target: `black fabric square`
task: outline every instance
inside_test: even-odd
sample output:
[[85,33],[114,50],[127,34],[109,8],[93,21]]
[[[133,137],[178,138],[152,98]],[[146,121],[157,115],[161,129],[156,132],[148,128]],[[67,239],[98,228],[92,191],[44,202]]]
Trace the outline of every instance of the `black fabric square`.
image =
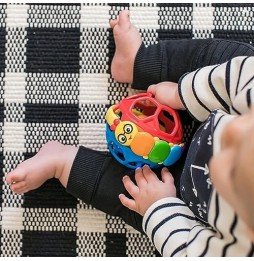
[[248,43],[253,44],[254,40],[254,32],[252,31],[228,30],[213,30],[212,32],[214,36],[214,38],[226,39],[238,41],[244,42]]
[[77,204],[77,198],[74,198],[73,196],[66,192],[65,188],[63,187],[57,179],[51,179],[47,181],[42,185],[42,186],[35,190],[29,191],[30,192],[24,194],[24,198],[23,207],[34,207],[39,208],[37,207],[64,208],[75,208]]
[[192,8],[193,4],[191,3],[157,3],[157,6],[160,7],[168,7],[181,8],[179,7],[188,8],[186,7]]
[[79,109],[78,104],[63,104],[65,105],[57,104],[25,104],[25,122],[44,123],[78,123],[79,115]]
[[74,257],[76,256],[76,232],[65,232],[61,231],[57,232],[45,231],[22,231],[23,238],[22,243],[23,241],[22,248],[22,256],[25,257],[27,256],[34,257]]
[[5,117],[4,113],[5,109],[5,108],[4,104],[0,104],[0,122],[3,122]]
[[126,234],[114,233],[105,233],[106,240],[105,245],[106,243],[106,256],[110,257],[119,256],[117,257],[122,257],[127,256],[126,251],[126,240],[127,242]]
[[157,31],[158,35],[158,39],[160,40],[179,39],[189,39],[193,37],[193,35],[192,30],[185,29],[183,30],[174,30],[160,29],[158,30]]
[[223,7],[236,7],[234,8],[241,7],[246,7],[250,6],[248,7],[253,7],[253,3],[212,3],[213,8],[214,7],[218,7],[220,8]]
[[6,47],[5,49],[6,43],[6,29],[4,27],[0,27],[0,72],[4,72],[6,67],[5,63],[6,55],[5,56]]
[[115,8],[119,10],[119,7],[124,7],[125,8],[130,6],[130,4],[128,3],[108,3],[109,6],[111,6],[111,8]]
[[109,64],[108,68],[107,73],[111,74],[111,65],[115,51],[115,43],[113,35],[113,31],[110,27],[110,29],[108,29],[108,47],[107,45],[108,51],[108,66]]
[[38,72],[42,73],[51,72],[57,72],[62,73],[66,72],[71,73],[78,73],[80,68],[79,62],[80,48],[80,28],[27,28],[27,39],[28,37],[26,55],[27,59],[26,64],[26,72]]

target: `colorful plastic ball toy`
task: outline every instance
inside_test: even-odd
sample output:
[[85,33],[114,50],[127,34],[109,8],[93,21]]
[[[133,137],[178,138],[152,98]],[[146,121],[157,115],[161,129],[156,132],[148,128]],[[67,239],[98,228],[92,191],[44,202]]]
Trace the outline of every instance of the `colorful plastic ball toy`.
[[183,135],[182,127],[179,116],[176,110],[158,103],[153,97],[151,93],[141,93],[125,98],[115,105],[112,105],[108,110],[106,114],[106,137],[109,151],[119,162],[129,168],[133,169],[147,165],[154,169],[163,165],[165,166],[169,166],[175,163],[180,157],[184,148],[184,144],[182,143]]

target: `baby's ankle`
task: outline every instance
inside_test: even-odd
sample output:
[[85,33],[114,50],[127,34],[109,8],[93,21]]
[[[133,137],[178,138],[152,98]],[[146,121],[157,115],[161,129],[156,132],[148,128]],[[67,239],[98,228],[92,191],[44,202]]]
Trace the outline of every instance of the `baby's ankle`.
[[41,160],[47,161],[46,170],[48,174],[48,178],[56,178],[58,179],[61,174],[63,167],[64,169],[65,161],[65,155],[66,145],[63,144],[57,141],[50,141],[46,143],[45,143],[40,150],[36,156],[38,161]]
[[56,164],[55,167],[55,173],[54,177],[59,180],[61,184],[65,187],[67,186],[67,184],[69,177],[72,165],[77,153],[78,149],[77,147],[70,145],[66,145],[60,144],[62,145],[62,149],[59,145],[60,152],[59,150],[59,159]]

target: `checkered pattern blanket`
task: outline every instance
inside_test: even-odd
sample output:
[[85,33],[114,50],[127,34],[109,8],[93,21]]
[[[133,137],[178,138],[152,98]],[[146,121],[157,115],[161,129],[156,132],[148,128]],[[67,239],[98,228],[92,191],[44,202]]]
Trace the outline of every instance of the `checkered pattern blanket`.
[[1,200],[0,217],[0,255],[4,257],[11,256],[156,256],[157,252],[147,238],[125,224],[121,219],[109,216],[97,210],[66,193],[60,183],[55,180],[50,180],[37,190],[21,195],[16,195],[10,190],[3,177],[20,162],[33,156],[46,141],[57,140],[65,144],[82,145],[99,150],[107,150],[104,133],[105,129],[104,115],[107,107],[133,92],[127,84],[119,84],[111,77],[110,66],[115,48],[112,31],[108,25],[109,19],[116,18],[120,10],[128,8],[131,14],[131,20],[139,30],[146,45],[153,44],[162,39],[197,38],[206,38],[211,37],[232,39],[252,43],[254,35],[253,31],[254,21],[254,4],[104,4],[0,4],[0,163],[1,187],[0,196]]

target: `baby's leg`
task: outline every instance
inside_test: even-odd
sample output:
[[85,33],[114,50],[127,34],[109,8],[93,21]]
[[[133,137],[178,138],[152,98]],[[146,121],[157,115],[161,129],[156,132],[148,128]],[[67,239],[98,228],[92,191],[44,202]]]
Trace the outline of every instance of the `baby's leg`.
[[134,171],[128,169],[121,164],[115,161],[109,153],[96,151],[80,146],[79,148],[68,145],[64,145],[56,141],[50,141],[43,146],[35,156],[21,163],[12,171],[6,175],[6,181],[14,193],[21,194],[40,187],[46,180],[53,178],[57,178],[70,194],[82,200],[87,204],[91,204],[92,206],[109,214],[121,217],[130,225],[142,232],[142,217],[134,211],[131,211],[122,205],[118,197],[119,194],[124,193],[128,195],[122,183],[122,177],[125,175],[132,175]]
[[35,156],[21,163],[12,171],[6,175],[6,181],[10,186],[13,192],[20,194],[33,190],[39,187],[47,180],[53,178],[57,178],[65,188],[67,186],[67,182],[69,177],[71,167],[78,150],[76,147],[68,145],[64,145],[56,141],[50,141],[43,146]]
[[119,82],[131,83],[133,78],[133,72],[134,60],[136,56],[138,50],[142,42],[141,37],[138,31],[130,21],[129,14],[129,10],[123,10],[120,14],[117,20],[111,20],[110,25],[113,30],[114,37],[116,49],[112,62],[111,67],[111,72],[114,79]]
[[187,72],[190,72],[202,67],[212,65],[223,63],[235,57],[244,55],[249,56],[254,56],[254,47],[250,44],[229,40],[209,38],[207,39],[191,39],[169,40],[162,40],[157,43],[159,44],[153,44],[146,47],[142,43],[137,53],[134,63],[134,70],[133,75],[132,88],[147,90],[149,85],[165,81],[177,82],[181,76]]

